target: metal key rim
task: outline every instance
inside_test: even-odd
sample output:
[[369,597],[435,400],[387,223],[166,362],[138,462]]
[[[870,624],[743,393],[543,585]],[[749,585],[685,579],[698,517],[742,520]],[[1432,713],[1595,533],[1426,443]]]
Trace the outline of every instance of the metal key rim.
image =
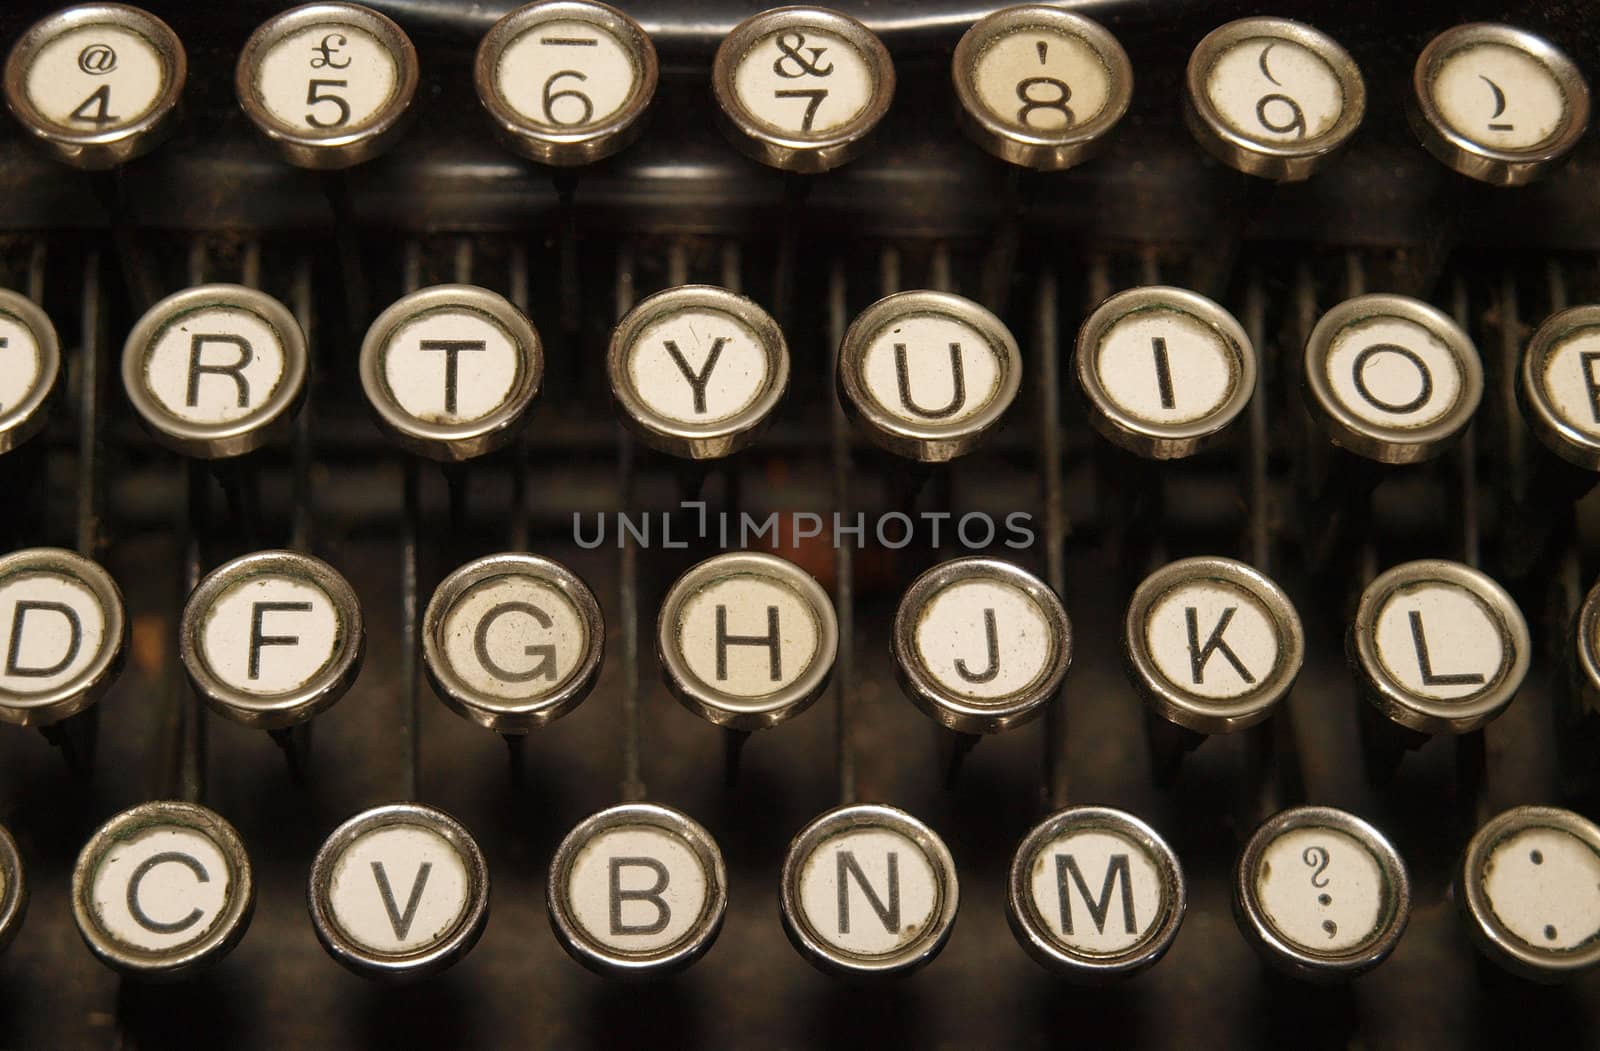
[[45,312],[28,298],[14,291],[0,289],[0,315],[8,316],[29,331],[37,349],[38,361],[38,380],[21,401],[0,411],[0,455],[9,452],[40,432],[48,422],[48,414],[61,396],[61,357],[58,336],[54,326]]
[[20,855],[14,839],[4,827],[0,825],[0,874],[3,878],[3,886],[0,890],[0,953],[4,950],[16,935],[24,919],[29,898],[28,887]]

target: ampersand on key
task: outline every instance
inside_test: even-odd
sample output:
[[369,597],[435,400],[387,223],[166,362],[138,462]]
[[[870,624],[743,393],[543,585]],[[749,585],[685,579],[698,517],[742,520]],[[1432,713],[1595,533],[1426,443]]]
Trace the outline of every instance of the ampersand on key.
[[[821,63],[821,57],[827,47],[805,47],[805,35],[798,31],[778,35],[776,42],[781,54],[773,63],[774,73],[789,80],[809,75],[820,77],[828,76],[835,70],[831,61],[824,67]],[[800,53],[802,48],[811,54],[810,62]],[[791,73],[784,64],[792,61],[795,66]]]

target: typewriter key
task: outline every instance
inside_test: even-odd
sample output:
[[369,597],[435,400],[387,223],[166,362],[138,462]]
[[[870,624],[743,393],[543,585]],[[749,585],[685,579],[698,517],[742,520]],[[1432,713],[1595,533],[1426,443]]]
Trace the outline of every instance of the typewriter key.
[[7,106],[22,126],[57,159],[78,168],[100,170],[116,167],[153,149],[171,130],[187,74],[185,50],[175,33],[161,20],[140,9],[115,3],[92,3],[66,8],[32,25],[14,46],[6,63],[4,85]]
[[1597,582],[1586,595],[1577,615],[1574,641],[1578,678],[1577,685],[1585,711],[1600,713],[1600,582]]
[[1008,883],[1007,916],[1018,942],[1042,966],[1077,982],[1094,985],[1129,976],[1154,964],[1166,953],[1183,919],[1187,902],[1185,882],[1177,857],[1158,833],[1135,816],[1112,808],[1084,806],[1059,811],[1031,830],[1012,858]]
[[658,618],[657,647],[667,689],[683,704],[706,720],[731,730],[748,731],[774,726],[803,712],[825,689],[832,672],[838,643],[836,617],[831,600],[817,581],[798,566],[769,554],[737,552],[712,557],[690,568],[671,586]]
[[619,322],[612,335],[606,360],[612,393],[626,425],[648,446],[696,461],[725,457],[752,442],[787,390],[790,360],[784,336],[775,321],[754,302],[725,289],[698,284],[668,289],[644,299]]
[[1290,19],[1263,17],[1236,20],[1211,31],[1196,47],[1187,64],[1184,99],[1186,122],[1198,141],[1217,159],[1244,173],[1283,182],[1303,180],[1325,165],[1361,125],[1365,112],[1365,86],[1357,65],[1339,44],[1316,29]]
[[1154,459],[1174,459],[1191,455],[1213,440],[1241,413],[1254,393],[1257,371],[1255,352],[1248,336],[1231,314],[1207,298],[1183,289],[1156,286],[1131,289],[1112,296],[1095,309],[1078,332],[1075,373],[1088,402],[1090,423],[1111,442],[1134,453]]
[[0,289],[0,370],[0,453],[9,452],[43,429],[60,392],[61,362],[57,334],[48,316],[30,300],[16,292]]
[[873,442],[897,455],[925,463],[946,462],[970,451],[1000,422],[1021,384],[1021,358],[1014,336],[996,316],[974,302],[949,293],[922,290],[895,293],[869,306],[849,325],[840,348],[837,378],[840,399],[845,411],[862,424]]
[[1470,935],[1485,955],[1504,968],[1532,981],[1551,983],[1569,980],[1600,963],[1600,827],[1572,811],[1544,806],[1522,806],[1505,811],[1484,824],[1469,842],[1457,874],[1456,897]]
[[416,51],[403,30],[384,14],[356,4],[318,1],[283,12],[259,26],[243,46],[235,71],[235,89],[243,111],[290,163],[303,168],[327,170],[348,168],[385,152],[401,135],[420,78]]
[[366,642],[357,596],[342,576],[328,564],[309,555],[290,551],[263,551],[236,558],[208,574],[187,600],[181,624],[180,655],[193,689],[219,714],[243,725],[271,730],[285,729],[305,721],[335,703],[348,690],[359,671]]
[[1328,807],[1306,806],[1280,812],[1257,828],[1240,857],[1235,875],[1234,909],[1241,931],[1269,964],[1297,978],[1315,982],[1340,982],[1371,970],[1389,956],[1406,927],[1410,910],[1410,888],[1406,867],[1390,843],[1378,830],[1354,815]]
[[613,155],[637,139],[655,92],[658,76],[657,54],[649,37],[635,21],[613,7],[590,0],[542,0],[514,10],[495,23],[478,47],[474,69],[477,94],[507,146],[534,161],[556,166],[584,165]]
[[127,395],[151,434],[164,444],[186,455],[208,459],[232,458],[257,449],[288,430],[305,395],[308,356],[304,334],[290,311],[274,298],[241,285],[217,284],[189,288],[160,300],[143,315],[127,337],[122,357],[122,376]]
[[110,968],[135,978],[171,979],[191,974],[220,960],[244,937],[254,907],[254,890],[251,865],[244,846],[234,828],[214,811],[190,802],[158,801],[141,804],[112,818],[97,831],[79,854],[72,878],[73,913],[80,932],[90,951]]
[[497,554],[472,561],[453,572],[436,589],[423,617],[421,651],[433,689],[447,706],[468,720],[504,734],[520,734],[551,722],[574,709],[590,694],[599,674],[606,638],[600,606],[586,584],[564,566],[545,558],[523,554]]
[[1125,618],[1124,654],[1131,681],[1154,711],[1171,722],[1200,734],[1226,734],[1252,726],[1267,718],[1292,687],[1300,671],[1305,649],[1303,628],[1293,604],[1275,583],[1248,565],[1222,557],[1195,557],[1171,563],[1150,574],[1135,590]]
[[847,977],[899,976],[925,965],[941,951],[952,930],[959,902],[959,887],[953,860],[945,844],[933,830],[904,811],[884,805],[854,805],[837,808],[818,817],[798,834],[788,848],[781,876],[781,915],[788,938],[802,956],[823,972]]
[[26,726],[50,726],[91,706],[108,690],[122,669],[127,639],[123,599],[118,586],[101,566],[69,550],[37,547],[0,557],[0,635],[4,648],[4,664],[0,668],[0,722]]
[[27,886],[21,861],[15,842],[4,827],[0,827],[0,951],[4,950],[16,935],[22,924],[28,901]]
[[1016,565],[998,559],[973,557],[947,561],[922,573],[904,594],[895,615],[893,645],[897,678],[905,694],[931,718],[949,729],[966,734],[996,733],[1024,723],[1037,716],[1058,691],[1073,657],[1071,622],[1059,598],[1045,583]]
[[1483,182],[1507,186],[1525,184],[1547,173],[1583,136],[1589,117],[1589,91],[1581,72],[1566,55],[1535,34],[1504,25],[1477,23],[1453,27],[1434,38],[1417,57],[1407,111],[1413,130],[1431,154],[1454,170]]
[[459,463],[507,445],[539,393],[544,368],[540,338],[528,319],[507,300],[488,289],[467,285],[438,285],[411,293],[387,308],[369,328],[361,348],[360,369],[363,388],[382,428],[403,447],[434,460]]
[[727,879],[722,855],[713,837],[695,821],[672,808],[644,803],[630,803],[612,807],[586,818],[563,839],[552,861],[546,887],[547,909],[556,938],[577,962],[601,975],[619,978],[654,977],[679,971],[702,957],[719,935],[727,905]]
[[1006,8],[979,20],[963,35],[953,55],[952,78],[959,105],[958,117],[965,132],[986,151],[1013,164],[1033,169],[1055,171],[1075,166],[1098,152],[1125,113],[1132,97],[1133,73],[1128,57],[1116,39],[1096,22],[1053,7],[1031,5]]
[[1364,590],[1346,643],[1350,660],[1374,706],[1391,721],[1422,734],[1462,734],[1484,726],[1501,713],[1521,685],[1530,661],[1530,636],[1524,617],[1512,597],[1484,574],[1461,564],[1438,559],[1402,563],[1379,576]]
[[362,977],[388,980],[417,978],[442,972],[470,952],[486,927],[489,905],[489,878],[484,856],[468,830],[450,816],[434,808],[414,803],[398,803],[368,809],[340,825],[319,848],[311,871],[307,902],[316,935],[327,952],[342,965]]
[[1355,297],[1332,308],[1316,324],[1305,348],[1305,371],[1310,407],[1335,444],[1385,465],[1414,463],[1438,456],[1468,424],[1482,397],[1483,374],[1478,352],[1466,333],[1444,313],[1422,302],[1399,295],[1379,294]]
[[1600,305],[1571,307],[1548,318],[1532,336],[1522,360],[1517,391],[1525,418],[1541,441],[1561,458],[1588,471],[1600,471]]
[[713,85],[720,128],[738,150],[763,164],[793,172],[816,173],[836,168],[860,154],[867,136],[887,112],[895,90],[895,73],[889,54],[877,36],[855,19],[828,9],[812,7],[783,7],[758,14],[737,25],[718,47],[713,64]]

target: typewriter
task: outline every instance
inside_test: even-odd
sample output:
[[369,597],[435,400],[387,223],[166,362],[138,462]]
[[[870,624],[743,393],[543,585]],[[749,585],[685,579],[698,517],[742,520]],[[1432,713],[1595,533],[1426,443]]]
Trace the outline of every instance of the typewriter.
[[1600,459],[1600,238],[1589,106],[1600,32],[1578,2],[1259,4],[1118,0],[1012,6],[921,0],[774,8],[699,0],[542,0],[80,4],[12,0],[0,13],[6,109],[0,152],[0,660],[0,1048],[674,1046],[1591,1047],[1600,1033],[1600,540],[1592,491]]

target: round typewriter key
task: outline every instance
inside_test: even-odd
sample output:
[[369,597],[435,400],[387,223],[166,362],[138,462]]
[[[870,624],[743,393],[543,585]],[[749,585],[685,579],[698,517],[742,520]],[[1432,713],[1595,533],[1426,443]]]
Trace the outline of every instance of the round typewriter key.
[[682,970],[703,956],[719,935],[727,905],[727,878],[720,848],[706,830],[683,813],[657,804],[631,803],[612,807],[587,817],[563,839],[553,859],[547,884],[547,908],[556,938],[576,961],[602,975],[621,978],[654,977]]
[[1506,969],[1531,980],[1552,983],[1571,979],[1600,963],[1600,827],[1575,812],[1546,806],[1521,806],[1506,811],[1486,822],[1471,839],[1458,872],[1456,895],[1470,934],[1484,954]]
[[962,36],[953,56],[952,77],[959,105],[958,116],[966,133],[986,151],[1015,165],[1041,170],[1063,170],[1090,158],[1103,146],[1107,135],[1124,116],[1132,96],[1133,74],[1129,59],[1117,40],[1098,23],[1055,7],[1030,5],[1006,8],[980,19]]
[[1544,174],[1572,149],[1586,129],[1590,110],[1589,90],[1580,71],[1566,55],[1538,36],[1509,26],[1476,22],[1455,27],[1434,38],[1417,58],[1407,110],[1413,129],[1430,153],[1454,170],[1478,180],[1498,185],[1522,185]]
[[1440,560],[1422,560],[1399,565],[1378,576],[1362,594],[1347,646],[1353,664],[1375,706],[1393,722],[1424,734],[1465,733],[1491,722],[1511,702],[1528,669],[1531,645],[1527,625],[1514,600],[1500,586],[1480,572],[1458,563]]
[[900,456],[927,463],[946,462],[968,452],[1001,421],[1021,385],[1021,359],[1016,341],[1002,321],[978,304],[953,294],[926,290],[895,293],[869,306],[850,324],[839,350],[838,385],[842,406],[864,426],[874,443]]
[[1156,459],[1175,459],[1193,454],[1219,435],[1243,410],[1254,392],[1257,372],[1255,352],[1247,335],[1232,315],[1208,298],[1182,289],[1154,286],[1126,290],[1107,299],[1084,322],[1077,339],[1076,373],[1090,409],[1090,422],[1110,441],[1137,454]]
[[894,623],[893,650],[900,687],[919,708],[945,727],[966,734],[994,733],[1017,726],[1042,713],[1043,705],[1056,695],[1072,659],[1073,643],[1070,621],[1058,597],[1044,582],[1010,562],[973,556],[949,561],[927,570],[914,581],[899,603]]
[[360,976],[382,979],[411,979],[439,973],[463,958],[476,945],[489,917],[489,881],[485,858],[467,829],[450,816],[434,808],[414,803],[398,803],[371,808],[346,821],[329,836],[317,853],[310,876],[308,905],[317,938],[335,960]]
[[611,338],[606,362],[612,391],[627,426],[651,447],[690,459],[713,459],[730,455],[754,439],[787,389],[790,368],[786,342],[775,321],[754,302],[725,289],[699,284],[668,289],[644,299],[620,321]]
[[667,687],[682,704],[708,721],[731,730],[750,731],[773,726],[802,712],[823,692],[831,675],[838,643],[836,618],[831,600],[815,579],[796,565],[768,554],[740,552],[716,556],[692,567],[677,579],[663,602],[658,621],[657,647]]
[[1600,712],[1600,581],[1587,594],[1578,613],[1574,641],[1579,679],[1578,684],[1585,707],[1592,711]]
[[1465,332],[1446,315],[1425,303],[1399,295],[1373,294],[1346,300],[1325,313],[1313,330],[1305,351],[1305,371],[1311,407],[1336,444],[1380,463],[1397,464],[1425,461],[1441,453],[1469,423],[1483,392],[1483,372],[1477,350]]
[[160,300],[143,315],[127,337],[122,358],[122,377],[129,399],[152,434],[163,443],[187,455],[209,459],[234,457],[255,450],[287,430],[305,394],[308,355],[304,335],[292,313],[275,298],[239,285],[215,284],[190,288]]
[[1279,812],[1255,830],[1237,864],[1233,906],[1241,931],[1270,964],[1296,977],[1317,982],[1341,982],[1375,968],[1391,953],[1406,927],[1410,910],[1410,889],[1406,868],[1391,844],[1378,830],[1356,816],[1334,808],[1309,806]]
[[128,632],[120,589],[102,567],[78,554],[63,549],[34,548],[0,557],[0,644],[3,648],[3,662],[0,666],[0,722],[26,726],[48,726],[90,707],[107,691],[122,669]]
[[12,291],[0,289],[0,436],[0,453],[9,452],[43,429],[51,409],[60,394],[61,361],[57,334],[47,315],[26,297]]
[[657,54],[649,37],[635,21],[613,7],[591,0],[542,0],[514,10],[496,23],[480,43],[475,60],[475,81],[479,97],[505,143],[519,153],[541,163],[558,166],[584,165],[613,155],[637,139],[655,92],[658,76]]
[[385,15],[354,3],[315,2],[285,11],[256,28],[240,53],[235,72],[235,89],[243,111],[290,163],[300,167],[323,170],[348,168],[383,153],[399,138],[420,79],[415,49],[403,30]]
[[1208,34],[1196,47],[1189,60],[1185,80],[1185,118],[1196,139],[1218,159],[1243,173],[1279,181],[1302,181],[1325,164],[1359,127],[1365,114],[1365,86],[1357,65],[1338,43],[1312,27],[1284,18],[1262,17],[1231,21]]
[[192,973],[223,958],[243,938],[253,912],[254,890],[251,865],[241,840],[231,825],[213,811],[191,802],[159,801],[141,804],[112,818],[97,831],[78,856],[72,879],[73,912],[80,932],[92,953],[108,966],[130,976],[152,979],[172,979]]
[[1165,719],[1200,734],[1223,734],[1249,727],[1266,719],[1295,683],[1303,662],[1305,643],[1301,622],[1291,601],[1275,583],[1248,565],[1221,557],[1195,557],[1171,563],[1150,574],[1134,592],[1125,620],[1124,653],[1131,679],[1148,704]]
[[341,698],[358,675],[366,642],[357,596],[340,574],[325,562],[305,554],[289,551],[263,551],[236,558],[206,575],[184,606],[179,653],[192,686],[216,712],[238,723],[264,729],[284,729],[305,721]]
[[1600,306],[1587,305],[1565,309],[1546,320],[1533,335],[1524,354],[1519,375],[1518,393],[1524,416],[1540,440],[1560,457],[1589,471],[1600,471]]
[[908,973],[930,962],[941,951],[953,928],[959,902],[959,887],[953,860],[943,841],[930,827],[901,810],[883,805],[850,805],[828,811],[807,825],[788,846],[781,877],[781,912],[786,933],[800,954],[823,972],[846,976],[896,976]]
[[549,559],[525,554],[497,554],[478,559],[458,568],[438,586],[425,612],[422,631],[423,658],[431,681],[439,697],[454,711],[477,724],[502,733],[525,733],[570,712],[588,696],[599,675],[606,633],[600,607],[589,588],[567,568]]
[[180,39],[163,21],[140,9],[115,3],[92,3],[62,9],[29,27],[14,46],[6,63],[4,85],[7,106],[22,126],[57,159],[79,168],[99,170],[115,167],[151,150],[170,132],[186,77],[186,55]]
[[737,25],[718,47],[713,66],[713,87],[720,126],[737,149],[763,164],[795,172],[814,173],[836,168],[859,154],[867,136],[887,112],[894,93],[895,73],[889,54],[877,36],[855,19],[825,8],[784,7],[758,14]]
[[1126,977],[1156,963],[1169,948],[1186,910],[1186,886],[1178,859],[1166,842],[1147,824],[1130,814],[1110,808],[1085,806],[1065,809],[1050,816],[1025,837],[1011,860],[1006,911],[1013,932],[1024,949],[1044,967],[1081,983],[1094,984]]
[[21,861],[15,842],[4,828],[0,826],[0,951],[4,950],[16,935],[21,926],[26,910],[28,899],[27,886]]
[[361,348],[360,369],[363,387],[382,427],[403,447],[432,459],[449,462],[471,459],[506,445],[538,395],[543,373],[543,352],[539,336],[527,318],[504,298],[487,289],[468,285],[438,285],[409,294],[386,309],[369,328]]

